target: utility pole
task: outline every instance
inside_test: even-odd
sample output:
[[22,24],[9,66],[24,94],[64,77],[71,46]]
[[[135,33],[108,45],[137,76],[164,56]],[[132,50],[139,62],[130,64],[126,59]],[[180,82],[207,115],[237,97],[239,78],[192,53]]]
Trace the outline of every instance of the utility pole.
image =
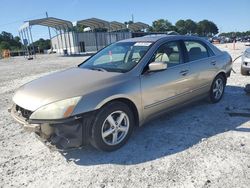
[[[49,35],[51,46],[51,51],[53,49],[52,45],[52,41],[51,34],[50,27],[48,27]],[[46,18],[48,18],[48,14],[46,10]]]
[[132,13],[132,21],[134,24],[134,15]]

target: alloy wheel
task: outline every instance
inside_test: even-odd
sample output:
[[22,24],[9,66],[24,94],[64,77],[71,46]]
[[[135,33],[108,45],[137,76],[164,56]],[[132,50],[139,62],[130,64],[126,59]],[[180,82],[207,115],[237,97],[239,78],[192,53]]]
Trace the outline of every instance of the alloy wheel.
[[126,136],[128,133],[130,124],[128,116],[125,112],[121,111],[114,111],[116,112],[112,112],[104,121],[102,125],[102,128],[101,133],[103,141],[108,145],[112,145],[110,146],[116,145],[123,141]]
[[224,83],[222,79],[220,78],[218,78],[214,83],[213,89],[213,93],[214,97],[216,100],[220,99],[223,93],[224,89]]

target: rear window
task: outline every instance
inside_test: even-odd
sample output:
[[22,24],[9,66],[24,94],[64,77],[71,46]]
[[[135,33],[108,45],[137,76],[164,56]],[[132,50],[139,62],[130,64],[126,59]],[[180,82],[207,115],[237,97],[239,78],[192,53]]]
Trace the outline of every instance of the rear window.
[[189,61],[193,61],[206,58],[209,57],[209,53],[206,46],[203,44],[199,42],[195,41],[186,41],[184,42],[188,53]]

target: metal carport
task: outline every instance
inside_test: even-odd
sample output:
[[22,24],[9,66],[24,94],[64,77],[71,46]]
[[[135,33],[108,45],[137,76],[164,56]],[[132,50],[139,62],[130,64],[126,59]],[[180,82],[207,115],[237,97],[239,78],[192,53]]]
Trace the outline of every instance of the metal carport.
[[110,31],[119,31],[127,29],[126,25],[122,23],[116,21],[112,21],[111,23],[110,21]]
[[76,22],[78,26],[79,25],[82,25],[86,27],[90,27],[91,29],[92,30],[97,29],[101,29],[99,28],[110,30],[110,22],[100,19],[96,18],[91,18],[82,20]]
[[141,22],[135,22],[137,23],[133,23],[128,26],[128,28],[130,31],[135,32],[147,29],[149,28],[149,25]]
[[[86,28],[90,28],[90,29],[94,34],[96,50],[99,50],[98,46],[100,46],[100,38],[101,32],[96,32],[97,29],[105,29],[107,32],[108,41],[105,42],[106,46],[107,45],[113,42],[114,34],[115,36],[114,32],[118,31],[122,31],[127,29],[125,24],[115,21],[110,22],[108,21],[96,18],[91,18],[82,20],[76,22],[76,26],[79,25],[81,25],[85,27]],[[77,34],[77,41],[79,41],[79,34]],[[103,40],[102,41],[103,43]]]
[[[62,48],[66,54],[72,54],[72,48],[70,40],[69,32],[74,32],[72,22],[52,17],[48,17],[46,18],[38,19],[26,21],[24,23],[19,29],[19,35],[24,45],[24,49],[29,57],[35,54],[35,49],[33,43],[33,38],[31,30],[34,25],[46,26],[46,27],[50,28],[54,28],[57,36],[58,46],[60,49],[60,43]],[[50,41],[51,39],[50,29],[49,28]],[[32,45],[32,49],[30,52],[30,45]],[[60,33],[60,38],[58,37],[59,35]],[[74,40],[75,40],[73,36],[72,38]],[[53,48],[52,45],[51,48]],[[63,38],[64,35],[64,40]]]

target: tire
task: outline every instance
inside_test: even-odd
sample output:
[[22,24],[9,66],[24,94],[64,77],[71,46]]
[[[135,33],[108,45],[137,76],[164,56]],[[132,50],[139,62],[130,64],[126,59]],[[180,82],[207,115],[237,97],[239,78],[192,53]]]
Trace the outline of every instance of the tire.
[[[90,141],[93,146],[99,150],[106,151],[110,152],[118,149],[124,145],[127,141],[131,135],[135,124],[134,117],[134,116],[131,110],[126,104],[122,102],[116,101],[117,102],[112,102],[108,104],[101,108],[96,117],[93,123],[92,129],[91,132],[91,137]],[[119,123],[119,119],[120,117],[120,121]]]
[[244,70],[241,66],[241,74],[245,76],[248,76],[249,75],[249,71]]
[[224,76],[220,74],[218,75],[217,75],[215,79],[214,79],[210,89],[209,95],[209,99],[210,103],[215,103],[219,102],[222,98],[223,97],[226,83],[226,80]]

